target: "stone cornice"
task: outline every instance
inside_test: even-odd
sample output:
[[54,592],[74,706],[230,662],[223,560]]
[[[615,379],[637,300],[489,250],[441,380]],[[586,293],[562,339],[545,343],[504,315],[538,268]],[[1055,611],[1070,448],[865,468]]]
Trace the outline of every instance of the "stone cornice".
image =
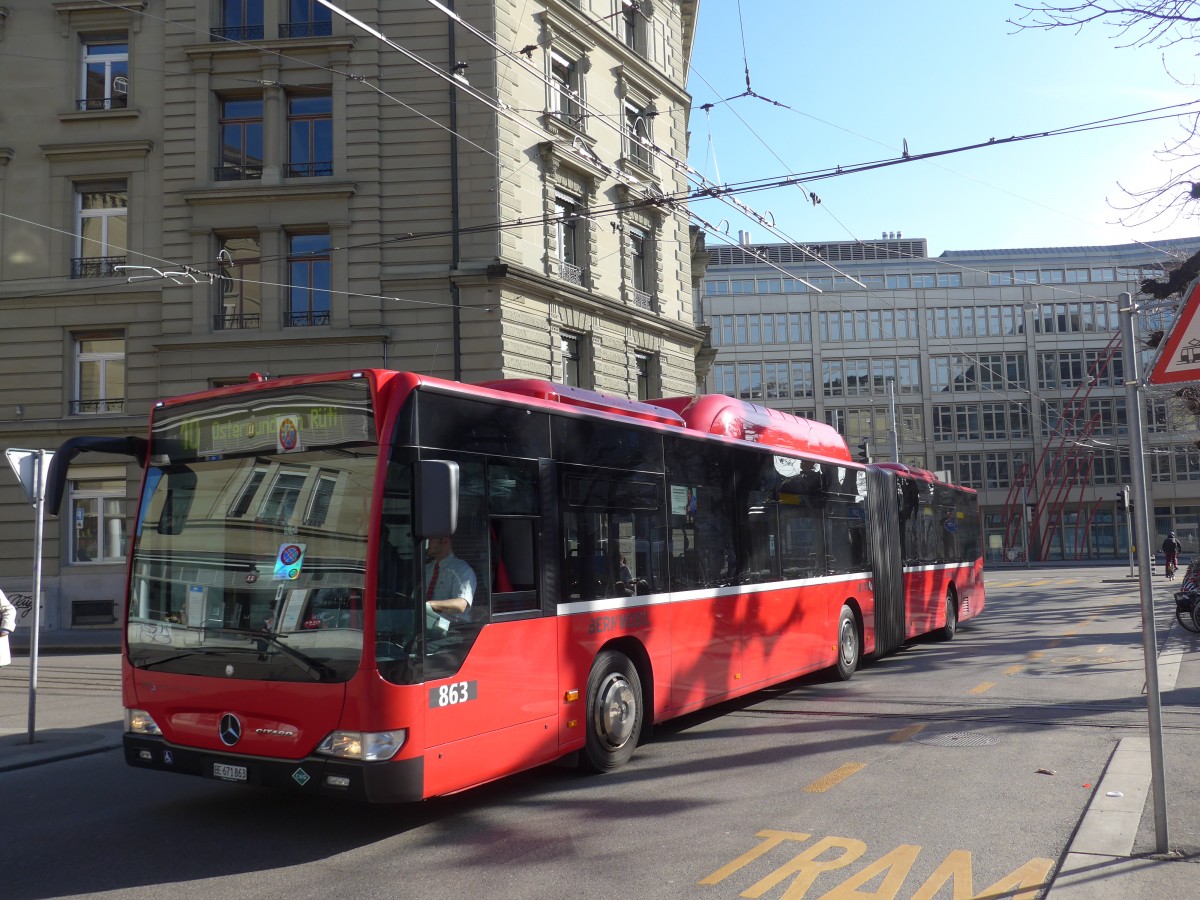
[[347,199],[357,194],[357,182],[333,182],[321,184],[297,184],[290,181],[283,184],[265,185],[242,182],[241,186],[199,189],[182,192],[182,199],[191,206],[222,205],[234,202],[262,203],[279,201],[294,202],[335,198]]
[[153,148],[153,142],[148,140],[139,141],[85,142],[66,144],[41,144],[39,148],[50,162],[73,162],[82,160],[111,159],[127,159],[147,156]]

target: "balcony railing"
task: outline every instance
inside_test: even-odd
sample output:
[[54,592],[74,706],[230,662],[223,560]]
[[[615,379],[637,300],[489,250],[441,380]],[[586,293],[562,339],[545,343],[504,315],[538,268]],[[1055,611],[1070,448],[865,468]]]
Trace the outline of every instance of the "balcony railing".
[[77,101],[77,110],[82,111],[106,110],[119,109],[126,109],[128,97],[124,95],[120,95],[107,98],[82,98]]
[[575,285],[583,286],[583,268],[564,260],[560,260],[559,265],[559,275],[561,279]]
[[214,181],[258,180],[262,178],[263,168],[262,164],[225,164],[214,169]]
[[261,314],[227,314],[219,313],[214,316],[213,330],[225,330],[258,328],[260,324]]
[[330,313],[326,311],[324,312],[288,312],[286,315],[286,325],[290,327],[305,327],[326,325],[330,325]]
[[221,41],[225,40],[236,41],[263,40],[264,36],[264,25],[225,26],[210,28],[210,41]]
[[333,175],[332,162],[326,161],[298,163],[289,163],[285,165],[284,173],[286,177],[305,177],[326,176]]
[[279,25],[279,38],[299,38],[321,36],[328,36],[332,34],[332,21],[318,21],[316,22],[296,22]]
[[634,303],[637,307],[648,310],[654,310],[654,297],[648,292],[639,289],[633,288],[632,293]]
[[71,260],[71,278],[91,278],[114,277],[121,274],[115,267],[126,264],[126,256],[105,257],[75,258]]
[[119,414],[124,412],[125,404],[124,398],[117,398],[113,399],[81,400],[71,401],[71,415],[88,415]]

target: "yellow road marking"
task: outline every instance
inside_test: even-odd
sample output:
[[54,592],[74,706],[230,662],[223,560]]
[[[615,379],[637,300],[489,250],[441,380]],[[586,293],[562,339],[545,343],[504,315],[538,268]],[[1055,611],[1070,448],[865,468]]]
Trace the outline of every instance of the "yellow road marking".
[[1009,676],[1017,674],[1023,670],[1023,666],[1019,664],[1016,664],[1011,666],[1004,670],[1004,674]]
[[1051,579],[1041,579],[1037,580],[1028,582],[1023,586],[1038,586],[1046,584],[1051,583]]
[[1059,646],[1063,643],[1062,639],[1057,639],[1050,641],[1047,645],[1048,648],[1055,648]]
[[1027,654],[1028,659],[1033,660],[1039,659],[1044,655],[1044,651],[1039,650],[1035,651],[1032,651]]
[[925,723],[911,725],[894,733],[886,739],[890,742],[903,742],[908,740],[926,727]]
[[866,763],[848,763],[806,786],[803,790],[808,793],[822,793],[833,787],[865,767]]
[[968,691],[971,694],[981,694],[996,686],[996,683],[992,682],[984,682]]

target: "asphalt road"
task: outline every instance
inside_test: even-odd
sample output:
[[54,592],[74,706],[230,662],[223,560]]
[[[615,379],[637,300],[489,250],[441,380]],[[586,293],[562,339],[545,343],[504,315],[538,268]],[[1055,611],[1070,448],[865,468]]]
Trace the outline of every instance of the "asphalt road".
[[[450,798],[395,809],[306,801],[256,789],[126,768],[117,750],[0,774],[10,848],[0,869],[0,894],[11,899],[73,896],[178,897],[181,888],[211,897],[535,898],[768,898],[969,896],[1040,885],[1059,860],[1118,739],[1147,731],[1137,585],[1115,568],[1003,571],[989,576],[988,608],[950,643],[919,640],[892,657],[867,665],[848,684],[815,675],[660,727],[627,768],[606,777],[587,777],[548,767]],[[62,691],[72,713],[94,724],[120,720],[118,659],[106,655],[43,658],[40,691]],[[1200,729],[1198,713],[1181,709],[1167,725],[1174,730]],[[13,691],[8,683],[0,723],[13,725]]]

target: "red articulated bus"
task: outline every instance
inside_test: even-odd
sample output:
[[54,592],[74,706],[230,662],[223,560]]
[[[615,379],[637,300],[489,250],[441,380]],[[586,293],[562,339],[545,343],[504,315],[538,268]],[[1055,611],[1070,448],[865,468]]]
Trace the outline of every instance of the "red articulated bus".
[[368,370],[254,382],[161,401],[153,409],[148,438],[83,437],[67,441],[52,460],[48,503],[58,508],[71,459],[86,450],[133,455],[145,470],[128,570],[123,669],[126,760],[130,766],[377,802],[414,800],[448,794],[568,756],[594,772],[624,765],[651,724],[826,667],[849,679],[864,654],[885,654],[919,633],[952,637],[958,623],[983,610],[982,553],[976,495],[904,466],[863,466],[851,460],[844,439],[827,426],[719,395],[636,402],[543,381],[513,380],[471,386],[409,373]]

